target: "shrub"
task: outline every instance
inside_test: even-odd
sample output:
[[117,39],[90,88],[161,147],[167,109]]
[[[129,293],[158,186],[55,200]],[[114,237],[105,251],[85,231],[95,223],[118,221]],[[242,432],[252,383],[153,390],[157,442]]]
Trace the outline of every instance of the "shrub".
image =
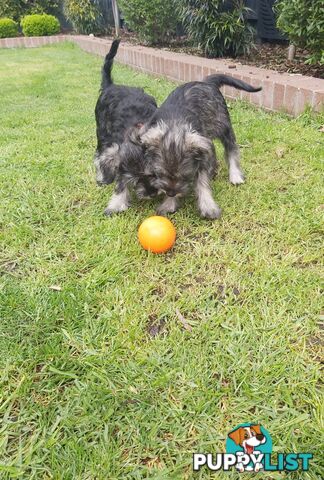
[[22,19],[21,24],[22,30],[25,36],[43,36],[54,35],[60,31],[60,25],[59,20],[55,17],[51,15],[43,14],[36,14],[32,15],[27,15]]
[[119,4],[126,22],[131,29],[139,35],[140,39],[152,44],[161,43],[165,42],[171,36],[175,34],[178,18],[175,11],[176,0],[120,0]]
[[105,27],[100,9],[99,8],[99,0],[64,0],[64,12],[66,17],[72,24],[76,32],[86,34],[95,33],[104,33],[108,28],[107,26]]
[[0,18],[0,38],[4,38],[13,37],[17,36],[18,32],[18,25],[14,20],[7,18]]
[[312,53],[309,59],[310,63],[318,61],[324,64],[324,29],[323,0],[293,0],[279,0],[276,4],[276,10],[278,14],[277,25],[279,29],[287,35],[292,43],[298,46],[308,49]]
[[14,21],[19,21],[20,17],[24,14],[26,5],[24,1],[22,0],[3,0],[1,1],[0,2],[0,17],[11,17],[9,18],[16,20]]
[[253,44],[254,29],[245,21],[244,16],[247,10],[243,0],[207,0],[202,2],[201,0],[178,0],[178,9],[180,17],[189,36],[193,41],[195,45],[201,47],[207,56],[223,56],[227,55],[236,56],[243,53],[247,53]]
[[28,14],[37,13],[59,14],[62,6],[62,0],[0,0],[0,16],[7,16],[17,21],[24,16]]

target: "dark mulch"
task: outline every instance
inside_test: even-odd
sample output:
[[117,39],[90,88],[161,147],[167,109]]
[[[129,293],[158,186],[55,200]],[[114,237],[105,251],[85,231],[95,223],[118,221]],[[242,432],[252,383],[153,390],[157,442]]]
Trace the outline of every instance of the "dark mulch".
[[[297,48],[294,61],[288,61],[287,56],[288,45],[284,43],[263,43],[254,47],[251,51],[249,55],[241,56],[231,60],[247,65],[252,65],[273,70],[280,72],[299,74],[320,78],[324,78],[324,66],[318,63],[311,65],[306,63],[309,53],[307,50]],[[199,56],[205,56],[201,50],[190,45],[186,37],[179,37],[176,39],[171,39],[168,46],[162,45],[152,47],[154,48]],[[132,32],[123,31],[121,35],[124,40],[132,44],[139,45],[141,43],[135,34]]]
[[324,66],[318,63],[311,65],[306,63],[309,53],[307,50],[299,49],[297,47],[295,57],[293,61],[289,61],[287,58],[287,52],[288,48],[287,45],[279,44],[265,43],[260,45],[247,56],[242,56],[237,59],[243,64],[247,64],[274,70],[281,72],[296,73],[319,78],[324,78]]

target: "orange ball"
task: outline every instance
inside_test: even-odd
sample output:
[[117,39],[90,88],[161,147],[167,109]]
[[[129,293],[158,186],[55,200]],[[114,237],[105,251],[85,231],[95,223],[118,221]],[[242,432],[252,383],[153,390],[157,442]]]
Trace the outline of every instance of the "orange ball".
[[154,253],[163,253],[171,249],[175,242],[176,236],[176,232],[175,228],[169,219],[161,216],[152,216],[143,221],[143,222],[140,226],[138,232],[138,238],[140,243],[145,250],[148,250]]

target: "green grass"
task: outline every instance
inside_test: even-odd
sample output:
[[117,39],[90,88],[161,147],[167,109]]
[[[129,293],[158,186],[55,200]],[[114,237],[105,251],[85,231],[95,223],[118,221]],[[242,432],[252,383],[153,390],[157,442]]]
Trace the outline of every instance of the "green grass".
[[[290,479],[317,479],[324,475],[320,465],[322,421],[320,387],[320,227],[323,208],[320,204],[322,139],[319,127],[321,119],[308,113],[297,119],[267,113],[240,102],[230,104],[231,117],[241,148],[247,183],[237,189],[228,183],[224,162],[214,185],[215,196],[223,210],[222,220],[211,222],[199,218],[192,198],[172,217],[178,236],[175,248],[167,255],[152,255],[139,248],[136,235],[141,220],[154,213],[155,203],[135,203],[131,210],[108,219],[102,214],[114,187],[100,188],[95,185],[92,158],[95,146],[94,104],[97,98],[102,60],[69,45],[0,51],[1,262],[0,347],[0,479],[166,479],[210,478],[205,469],[194,476],[191,469],[192,452],[224,452],[226,433],[242,422],[259,422],[271,432],[276,452],[312,452],[315,456],[309,472],[290,473]],[[113,72],[116,83],[142,86],[161,102],[175,85],[163,79],[156,79],[116,64]],[[218,478],[237,478],[237,474],[219,474]],[[185,329],[179,318],[182,314],[191,329]],[[261,478],[276,479],[285,475],[267,474]]]

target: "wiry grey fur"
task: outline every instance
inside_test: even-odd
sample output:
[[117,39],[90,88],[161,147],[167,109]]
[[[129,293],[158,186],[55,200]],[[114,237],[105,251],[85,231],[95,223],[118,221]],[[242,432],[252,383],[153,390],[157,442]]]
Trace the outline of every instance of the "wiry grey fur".
[[165,199],[158,208],[159,215],[176,211],[179,206],[179,199],[184,196],[193,188],[196,194],[198,208],[202,217],[214,219],[219,218],[221,210],[213,198],[210,183],[217,170],[216,154],[212,140],[218,138],[223,144],[229,169],[229,179],[235,186],[244,182],[244,176],[241,169],[239,151],[225,101],[219,89],[224,84],[250,92],[255,92],[261,90],[234,78],[223,75],[211,75],[201,82],[190,82],[175,89],[145,125],[132,131],[119,150],[119,165],[116,178],[116,191],[106,210],[107,214],[125,210],[129,205],[129,186],[134,187],[140,197],[154,196],[161,193],[165,194]]
[[95,111],[97,130],[97,147],[94,159],[96,170],[96,177],[98,185],[105,185],[113,182],[115,178],[119,165],[119,160],[118,151],[128,132],[136,125],[141,125],[149,119],[155,111],[157,107],[155,100],[152,96],[147,95],[142,89],[113,84],[111,73],[114,58],[117,52],[120,40],[116,39],[112,44],[110,50],[107,55],[102,70],[102,78],[101,91],[97,102]]

